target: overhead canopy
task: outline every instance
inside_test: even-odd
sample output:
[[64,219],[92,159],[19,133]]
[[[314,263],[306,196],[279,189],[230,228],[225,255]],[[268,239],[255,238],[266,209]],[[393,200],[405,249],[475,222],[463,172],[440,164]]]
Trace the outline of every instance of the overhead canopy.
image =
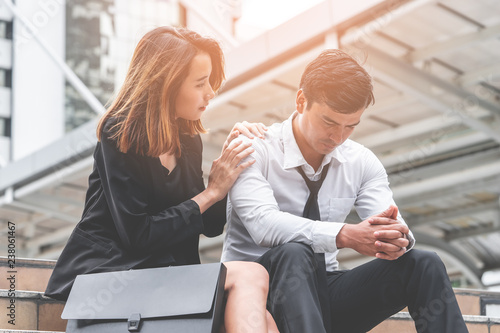
[[[495,0],[449,0],[445,1],[362,1],[365,7],[326,1],[278,27],[227,52],[228,81],[202,120],[211,133],[204,136],[204,170],[208,172],[212,160],[218,156],[223,140],[236,121],[257,121],[269,124],[287,118],[294,109],[295,96],[303,69],[323,48],[340,47],[362,61],[374,79],[376,104],[366,111],[352,138],[374,151],[387,169],[396,201],[405,219],[418,236],[417,241],[421,246],[438,251],[444,259],[451,275],[464,276],[471,284],[479,286],[482,272],[500,268],[500,99],[500,3]],[[70,144],[69,136],[60,141],[60,145],[73,147],[77,153],[62,156],[54,146],[46,150],[54,163],[41,162],[41,153],[7,166],[0,177],[0,189],[4,194],[0,212],[0,219],[15,221],[18,225],[18,236],[27,256],[56,258],[82,211],[87,179],[91,166],[92,137],[88,135],[77,143]],[[353,251],[343,251],[340,256],[341,265],[349,267],[366,260]],[[220,251],[222,238],[212,240],[202,239],[202,249],[208,257],[212,250]],[[356,221],[355,213],[350,215],[349,220]],[[7,232],[5,224],[0,232]]]

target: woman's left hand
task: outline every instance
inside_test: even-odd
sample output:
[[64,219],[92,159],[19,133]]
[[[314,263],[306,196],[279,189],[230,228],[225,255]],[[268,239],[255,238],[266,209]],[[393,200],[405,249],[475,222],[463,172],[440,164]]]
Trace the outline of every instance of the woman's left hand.
[[242,122],[238,122],[234,125],[225,142],[223,146],[222,151],[223,151],[228,147],[232,140],[236,138],[241,134],[246,136],[251,139],[252,139],[256,136],[264,140],[264,133],[268,130],[266,126],[262,123],[250,123],[246,121]]

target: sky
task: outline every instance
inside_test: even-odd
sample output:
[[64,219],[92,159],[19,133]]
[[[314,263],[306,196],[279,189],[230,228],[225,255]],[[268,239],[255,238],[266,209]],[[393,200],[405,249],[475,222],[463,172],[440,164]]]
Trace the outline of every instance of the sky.
[[236,27],[239,39],[248,40],[265,31],[271,29],[292,18],[302,12],[310,8],[323,1],[324,0],[311,0],[307,1],[289,0],[242,0],[242,16],[238,21]]

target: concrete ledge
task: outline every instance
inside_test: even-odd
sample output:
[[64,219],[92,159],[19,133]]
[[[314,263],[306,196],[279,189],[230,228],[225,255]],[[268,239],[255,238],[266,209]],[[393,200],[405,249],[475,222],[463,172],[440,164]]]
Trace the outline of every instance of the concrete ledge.
[[[470,323],[480,323],[491,324],[500,325],[500,318],[482,316],[470,315],[463,315],[465,322]],[[413,320],[408,312],[400,312],[396,314],[387,319],[389,320]]]
[[460,295],[481,296],[485,296],[499,298],[500,300],[500,293],[499,291],[495,291],[476,289],[457,288],[453,288],[456,295]]
[[[16,290],[13,298],[8,290],[0,290],[0,317],[5,319],[0,320],[0,332],[5,331],[10,332],[9,328],[14,327],[19,330],[36,330],[53,332],[54,331],[64,332],[66,327],[67,320],[60,319],[64,306],[64,302],[45,297],[42,292],[24,291]],[[14,325],[8,321],[12,319],[15,319]],[[15,307],[11,308],[12,304]]]
[[[55,267],[56,261],[52,260],[16,258],[14,270],[10,268],[8,258],[4,257],[0,257],[0,276],[4,277],[8,277],[11,275],[15,275],[15,282],[16,290],[22,290],[40,292],[45,291],[49,279],[52,273],[53,268]],[[0,289],[10,289],[10,281],[3,277],[0,281]]]
[[[15,293],[15,298],[17,299],[21,299],[28,300],[26,299],[40,300],[45,302],[64,303],[64,302],[47,297],[43,295],[43,292],[32,291],[16,290]],[[0,298],[8,298],[9,296],[9,292],[8,290],[0,289]]]

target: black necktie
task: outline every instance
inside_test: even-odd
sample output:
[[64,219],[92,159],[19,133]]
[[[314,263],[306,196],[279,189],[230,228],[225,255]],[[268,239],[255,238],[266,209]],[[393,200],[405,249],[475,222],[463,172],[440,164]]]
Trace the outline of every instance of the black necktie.
[[301,167],[297,168],[299,172],[305,181],[308,188],[310,192],[310,194],[304,208],[303,212],[303,216],[313,220],[321,220],[318,202],[318,194],[324,180],[328,172],[329,165],[325,165],[322,172],[320,180],[314,181],[310,180],[305,174]]
[[[322,312],[323,322],[327,333],[331,332],[330,308],[326,275],[326,266],[324,253],[316,253],[315,258],[317,263],[316,274],[318,286],[317,287],[318,297]],[[328,172],[329,164],[324,166],[320,179],[316,181],[312,181],[306,176],[301,167],[297,168],[304,180],[310,192],[310,194],[303,210],[303,216],[312,220],[321,220],[318,202],[318,193],[325,178]]]

